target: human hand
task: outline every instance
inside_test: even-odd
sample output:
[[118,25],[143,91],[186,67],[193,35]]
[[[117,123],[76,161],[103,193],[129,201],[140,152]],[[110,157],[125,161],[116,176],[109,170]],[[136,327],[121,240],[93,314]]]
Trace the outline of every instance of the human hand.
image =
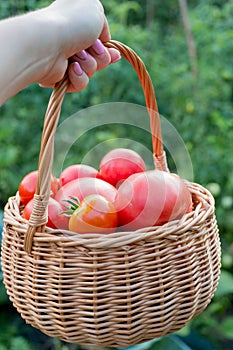
[[97,0],[69,0],[69,3],[65,0],[56,0],[45,10],[47,16],[60,24],[59,36],[56,40],[58,44],[58,49],[55,55],[51,58],[45,73],[37,82],[44,87],[53,87],[56,83],[62,79],[66,71],[68,72],[69,83],[68,90],[70,92],[78,91],[86,87],[91,76],[98,70],[104,69],[110,64],[116,62],[120,59],[120,53],[115,49],[105,47],[102,42],[110,41],[110,33],[107,21],[101,3]]

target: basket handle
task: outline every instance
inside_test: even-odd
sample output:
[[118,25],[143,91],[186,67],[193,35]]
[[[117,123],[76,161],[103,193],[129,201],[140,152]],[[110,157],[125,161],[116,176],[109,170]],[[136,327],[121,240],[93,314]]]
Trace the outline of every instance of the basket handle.
[[[41,142],[40,152],[38,166],[38,178],[32,213],[29,221],[29,225],[25,237],[24,248],[27,253],[30,253],[32,248],[33,238],[35,232],[43,232],[48,218],[47,213],[48,203],[50,195],[50,181],[51,177],[54,151],[54,137],[57,127],[60,115],[61,108],[63,100],[67,91],[68,81],[67,75],[65,75],[63,79],[58,83],[56,85],[51,95],[45,116]],[[153,84],[146,68],[143,62],[133,50],[121,42],[112,40],[103,44],[109,48],[116,48],[121,54],[132,66],[136,72],[143,89],[147,109],[150,119],[150,125],[152,137],[152,145],[155,167],[161,170],[168,171],[165,152],[164,152],[163,148],[160,121]]]

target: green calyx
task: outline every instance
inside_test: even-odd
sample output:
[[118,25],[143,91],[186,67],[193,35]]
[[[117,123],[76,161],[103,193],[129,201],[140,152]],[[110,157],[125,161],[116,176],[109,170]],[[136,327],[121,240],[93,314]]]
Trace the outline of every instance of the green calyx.
[[66,210],[61,213],[61,214],[65,216],[70,217],[74,212],[80,205],[80,200],[76,197],[70,196],[71,199],[65,200],[64,201],[70,205],[68,205],[65,206]]

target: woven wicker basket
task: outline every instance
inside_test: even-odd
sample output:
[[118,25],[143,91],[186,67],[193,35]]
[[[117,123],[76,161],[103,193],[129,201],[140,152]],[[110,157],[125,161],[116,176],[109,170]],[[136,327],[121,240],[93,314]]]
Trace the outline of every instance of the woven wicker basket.
[[[47,220],[45,207],[40,204],[48,199],[50,174],[53,160],[53,142],[62,103],[67,87],[67,81],[65,77],[54,89],[46,113],[39,160],[39,176],[33,212],[29,223],[21,217],[18,194],[10,198],[5,208],[4,217],[4,229],[2,241],[2,266],[5,286],[10,299],[25,321],[50,336],[72,343],[115,347],[119,348],[150,340],[179,330],[190,320],[206,308],[210,302],[216,289],[220,274],[220,244],[213,198],[207,190],[198,184],[187,182],[193,198],[193,211],[185,215],[180,219],[158,227],[149,227],[132,232],[117,232],[109,235],[93,234],[83,235],[70,232],[50,229],[45,226]],[[162,144],[160,126],[153,86],[143,63],[132,49],[116,41],[110,41],[106,46],[117,48],[136,70],[143,89],[150,119],[155,166],[160,169],[168,171]]]

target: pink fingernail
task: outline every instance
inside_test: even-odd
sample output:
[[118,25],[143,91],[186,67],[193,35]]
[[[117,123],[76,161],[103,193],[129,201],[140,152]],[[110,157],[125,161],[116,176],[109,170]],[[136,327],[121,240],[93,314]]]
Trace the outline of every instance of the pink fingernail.
[[74,67],[74,71],[77,75],[81,76],[83,72],[81,67],[79,63],[78,62],[74,62],[74,66],[72,67]]
[[120,54],[119,56],[118,56],[113,59],[112,59],[111,63],[115,63],[119,61],[121,58]]
[[74,56],[76,56],[81,59],[84,60],[86,60],[88,57],[88,55],[85,50],[83,50],[79,52]]
[[92,46],[93,49],[96,53],[97,54],[99,55],[104,53],[105,51],[104,45],[102,44],[100,40],[97,39],[96,41]]

